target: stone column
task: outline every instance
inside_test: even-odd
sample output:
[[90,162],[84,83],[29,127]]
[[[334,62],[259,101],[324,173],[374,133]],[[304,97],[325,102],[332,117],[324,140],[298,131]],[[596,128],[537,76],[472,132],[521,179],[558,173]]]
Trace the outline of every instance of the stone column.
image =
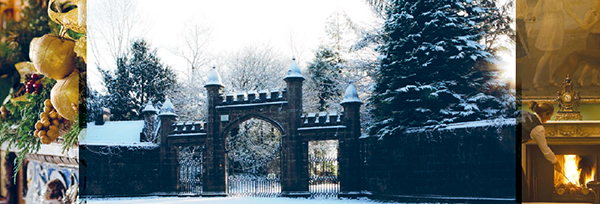
[[208,197],[211,196],[227,196],[227,174],[226,169],[227,165],[225,148],[226,144],[226,140],[224,136],[220,134],[220,118],[216,108],[222,101],[222,91],[224,87],[222,84],[221,79],[214,67],[208,77],[207,83],[205,87],[207,90],[208,104],[207,139],[205,143],[205,151],[203,155],[203,159],[202,164],[204,168],[203,177],[203,191],[202,196]]
[[359,138],[361,134],[360,126],[360,107],[362,103],[358,96],[356,89],[353,84],[350,84],[347,89],[344,98],[341,104],[344,110],[344,114],[343,123],[346,127],[346,133],[339,139],[339,150],[338,154],[339,166],[339,172],[340,190],[339,197],[356,197],[361,195],[362,185],[363,183],[361,179],[362,178],[360,152],[360,145]]
[[175,114],[175,110],[171,101],[167,98],[164,103],[158,115],[159,123],[159,127],[158,135],[160,139],[160,170],[159,174],[161,179],[162,188],[164,192],[173,192],[177,191],[178,171],[177,172],[178,162],[178,157],[176,149],[169,146],[167,139],[167,136],[173,133],[173,124],[176,122],[177,114]]
[[302,89],[304,78],[301,73],[299,65],[296,62],[294,58],[284,79],[287,84],[287,94],[286,99],[288,103],[287,105],[288,121],[289,127],[284,138],[282,138],[282,144],[283,164],[282,173],[282,195],[288,197],[308,197],[310,196],[308,184],[309,180],[308,165],[308,143],[302,140],[298,135],[297,129],[300,127],[301,122],[300,118],[303,110],[302,103]]

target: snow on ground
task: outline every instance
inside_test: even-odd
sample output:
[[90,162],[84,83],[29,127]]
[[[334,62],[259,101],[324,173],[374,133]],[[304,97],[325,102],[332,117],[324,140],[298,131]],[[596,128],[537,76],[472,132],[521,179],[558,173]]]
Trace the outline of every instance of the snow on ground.
[[354,199],[316,199],[294,198],[271,198],[249,197],[228,197],[212,198],[190,197],[162,197],[153,196],[149,197],[137,197],[115,198],[96,198],[87,200],[87,204],[132,204],[136,203],[153,204],[191,203],[228,204],[273,204],[277,203],[300,204],[308,203],[309,204],[367,204],[382,203],[384,202],[371,200],[366,198]]

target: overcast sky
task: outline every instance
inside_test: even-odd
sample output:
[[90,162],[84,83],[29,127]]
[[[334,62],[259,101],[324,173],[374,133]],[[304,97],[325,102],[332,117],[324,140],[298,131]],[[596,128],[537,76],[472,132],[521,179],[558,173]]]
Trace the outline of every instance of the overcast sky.
[[[318,46],[325,35],[324,31],[326,18],[337,10],[345,11],[355,22],[366,25],[372,25],[378,20],[363,0],[306,0],[298,1],[276,0],[231,0],[219,1],[197,0],[171,0],[167,1],[149,0],[137,1],[137,10],[133,11],[143,20],[133,33],[134,38],[144,38],[158,51],[158,55],[165,64],[169,65],[180,74],[186,69],[186,63],[184,59],[174,54],[173,50],[183,45],[184,27],[192,21],[201,22],[212,29],[211,39],[208,51],[215,57],[224,53],[233,52],[247,45],[269,45],[291,59],[294,54],[302,63],[311,60],[313,56],[313,52]],[[115,67],[113,59],[106,53],[101,53],[100,60],[90,53],[88,57],[89,72],[88,79],[95,87],[99,82],[100,76],[96,70],[97,61],[103,67]],[[93,27],[101,11],[97,10],[103,0],[88,0],[88,16],[89,26]],[[90,40],[103,39],[92,32],[92,28],[88,34]],[[297,49],[297,53],[293,52],[291,44]],[[101,42],[99,46],[105,45]]]
[[[153,48],[157,49],[159,57],[163,63],[170,66],[181,76],[187,68],[186,60],[172,53],[175,49],[184,45],[183,37],[186,24],[197,22],[212,29],[208,50],[209,54],[215,58],[249,45],[269,45],[291,59],[295,55],[302,67],[314,57],[313,52],[324,38],[325,21],[334,11],[345,11],[354,22],[367,26],[373,26],[382,20],[376,18],[364,0],[305,0],[299,1],[277,0],[171,0],[167,1],[151,0],[133,0],[138,8],[132,14],[140,17],[141,21],[133,30],[132,38],[145,38]],[[115,68],[115,62],[106,51],[106,46],[102,38],[94,33],[93,28],[102,11],[100,4],[106,4],[108,0],[88,0],[88,24],[89,28],[88,41],[97,40],[98,44],[90,43],[89,50],[96,44],[101,52],[97,58],[94,54],[88,55],[88,79],[92,86],[97,88],[101,81],[100,75],[96,70],[96,63],[102,67]],[[505,52],[506,61],[500,62],[500,66],[510,71],[506,73],[506,77],[514,79],[514,58]],[[293,52],[292,45],[297,50]]]

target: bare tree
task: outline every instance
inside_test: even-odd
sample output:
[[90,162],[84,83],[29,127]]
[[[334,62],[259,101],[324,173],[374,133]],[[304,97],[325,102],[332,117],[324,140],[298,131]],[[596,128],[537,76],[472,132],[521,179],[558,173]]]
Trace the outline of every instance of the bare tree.
[[268,89],[279,88],[283,88],[283,78],[288,67],[291,61],[267,44],[258,46],[254,45],[255,46],[247,46],[234,53],[229,54],[222,59],[222,65],[227,68],[223,73],[226,90],[231,91],[247,91]]
[[[268,45],[248,45],[237,51],[229,54],[222,58],[221,67],[225,68],[221,71],[226,91],[255,91],[269,89],[281,89],[284,84],[283,78],[290,63],[291,59],[282,56],[279,52]],[[260,119],[250,119],[232,130],[231,135],[228,139],[228,147],[230,151],[228,157],[233,161],[229,164],[234,171],[233,177],[238,173],[243,173],[255,176],[280,175],[280,165],[278,155],[280,148],[281,133],[274,127],[270,124]]]
[[111,58],[111,64],[116,63],[117,59],[125,54],[128,46],[134,34],[134,31],[143,32],[144,26],[140,13],[137,12],[137,1],[133,0],[90,0],[88,3],[95,8],[88,10],[90,14],[88,18],[89,42],[94,57],[97,61],[95,65],[99,66],[103,63],[99,60],[105,60],[106,53],[110,54]]
[[204,120],[206,116],[206,90],[203,88],[206,83],[204,78],[210,67],[209,64],[211,59],[208,55],[207,49],[212,31],[212,27],[207,23],[197,18],[187,20],[181,35],[182,42],[176,47],[170,50],[172,53],[182,58],[186,61],[187,67],[186,73],[183,77],[187,77],[187,79],[181,81],[171,92],[174,105],[178,108],[178,113],[181,120]]
[[191,82],[197,81],[193,79],[203,80],[202,81],[204,85],[203,78],[198,76],[198,74],[207,72],[211,61],[211,57],[207,51],[211,38],[213,27],[207,22],[198,17],[194,17],[186,21],[181,37],[182,41],[176,48],[170,49],[172,53],[184,59],[187,64],[187,73],[188,81]]

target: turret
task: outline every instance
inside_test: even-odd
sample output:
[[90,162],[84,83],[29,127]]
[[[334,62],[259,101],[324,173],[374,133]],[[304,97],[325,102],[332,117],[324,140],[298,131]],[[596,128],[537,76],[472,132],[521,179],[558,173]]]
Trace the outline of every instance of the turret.
[[207,91],[208,112],[207,119],[207,138],[205,144],[206,149],[205,149],[203,154],[207,156],[203,163],[203,167],[206,171],[203,175],[205,181],[205,185],[203,185],[203,196],[207,197],[212,196],[226,196],[227,187],[226,182],[227,177],[225,152],[226,140],[224,137],[220,136],[220,118],[216,106],[222,103],[223,100],[221,96],[224,87],[220,76],[214,67],[209,74],[205,87]]
[[300,119],[303,110],[302,103],[302,91],[303,81],[306,79],[302,76],[300,67],[294,58],[292,58],[292,61],[287,71],[287,75],[284,78],[287,84],[287,100],[291,115],[289,117],[294,119],[298,118],[297,125],[295,121],[291,125],[290,130],[290,134],[295,134],[295,130],[299,127]]
[[339,147],[339,154],[344,156],[340,156],[339,164],[340,176],[339,175],[340,183],[340,191],[339,196],[344,197],[352,197],[358,195],[362,189],[361,172],[360,148],[359,137],[361,136],[360,109],[362,102],[359,97],[355,86],[351,82],[346,90],[341,104],[344,110],[344,114],[343,123],[346,128],[346,132],[340,140]]
[[[167,97],[160,110],[158,117],[160,122],[157,133],[158,138],[155,138],[155,140],[160,141],[160,165],[161,163],[160,172],[160,176],[166,178],[175,175],[177,162],[176,153],[174,149],[170,148],[167,142],[167,136],[173,133],[173,126],[178,116],[175,112],[175,108],[169,98]],[[167,191],[173,191],[176,189],[177,183],[176,181],[166,179],[161,181],[163,188]]]
[[156,126],[157,120],[156,122],[158,110],[153,106],[151,101],[148,101],[148,102],[142,111],[142,114],[144,118],[144,125],[142,133],[142,137],[140,138],[142,142],[153,142],[155,143],[159,141],[156,141],[157,136],[155,132]]
[[175,113],[175,109],[172,103],[168,97],[167,97],[160,110],[160,112],[158,116],[160,123],[160,128],[161,130],[159,134],[161,138],[156,138],[159,139],[162,144],[166,143],[166,136],[172,133],[173,132],[173,128],[172,124],[177,120],[175,119],[179,116]]

